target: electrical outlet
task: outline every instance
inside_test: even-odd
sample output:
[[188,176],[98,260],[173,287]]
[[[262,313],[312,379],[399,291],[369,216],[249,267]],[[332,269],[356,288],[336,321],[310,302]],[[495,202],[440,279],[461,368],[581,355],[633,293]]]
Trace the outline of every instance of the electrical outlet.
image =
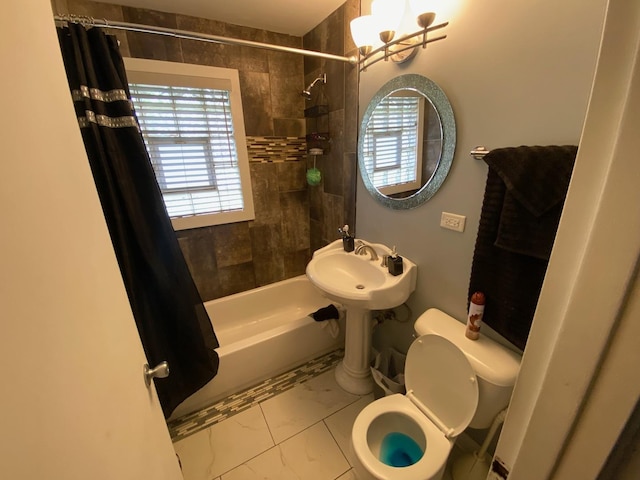
[[441,227],[459,232],[463,232],[465,227],[466,216],[459,215],[445,212],[442,212],[440,225]]

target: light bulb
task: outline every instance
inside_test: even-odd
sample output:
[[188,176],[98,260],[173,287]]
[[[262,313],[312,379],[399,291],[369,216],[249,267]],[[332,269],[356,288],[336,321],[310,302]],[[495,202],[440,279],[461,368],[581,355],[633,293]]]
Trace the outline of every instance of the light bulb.
[[439,3],[441,3],[436,0],[410,0],[410,6],[412,11],[416,16],[422,13],[435,12]]
[[377,37],[378,35],[377,27],[377,23],[375,19],[372,15],[366,15],[353,19],[350,23],[351,34],[354,42],[361,51],[361,54],[364,48],[370,50],[378,41]]
[[378,23],[378,31],[381,32],[385,31],[396,32],[404,14],[404,2],[400,2],[397,0],[374,0],[371,5],[372,14]]
[[410,6],[413,13],[416,17],[417,23],[421,28],[425,28],[430,25],[433,21],[435,17],[436,10],[439,3],[437,0],[410,0]]

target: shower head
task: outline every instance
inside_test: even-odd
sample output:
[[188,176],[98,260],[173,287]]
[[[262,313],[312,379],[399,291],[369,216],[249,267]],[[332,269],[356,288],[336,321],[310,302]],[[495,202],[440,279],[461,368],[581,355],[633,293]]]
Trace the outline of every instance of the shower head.
[[311,100],[312,96],[311,95],[311,90],[319,81],[323,84],[327,84],[326,73],[323,73],[312,82],[306,89],[301,92],[301,95],[307,100]]

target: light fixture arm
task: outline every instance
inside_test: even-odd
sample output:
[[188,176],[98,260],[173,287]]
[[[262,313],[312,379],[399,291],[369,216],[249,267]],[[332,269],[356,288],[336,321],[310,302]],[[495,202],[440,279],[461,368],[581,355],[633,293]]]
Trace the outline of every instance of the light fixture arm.
[[[391,51],[389,47],[397,45],[419,36],[422,36],[422,48],[426,48],[427,44],[444,39],[447,35],[442,35],[428,40],[427,33],[446,27],[450,22],[443,22],[443,23],[428,27],[418,31],[403,36],[393,40],[378,48],[370,51],[365,55],[361,55],[358,63],[360,66],[360,71],[363,71],[370,66],[380,61],[388,59],[391,55],[400,53],[410,49],[417,48],[417,44],[411,44],[398,49]],[[370,58],[381,52],[384,54],[374,59]]]

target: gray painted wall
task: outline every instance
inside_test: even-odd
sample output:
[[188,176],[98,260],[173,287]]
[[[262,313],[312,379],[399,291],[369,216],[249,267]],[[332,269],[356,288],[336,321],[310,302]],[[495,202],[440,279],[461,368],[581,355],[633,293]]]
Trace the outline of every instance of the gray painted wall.
[[[358,179],[357,190],[357,236],[373,242],[397,245],[399,254],[407,256],[419,266],[417,288],[408,302],[415,315],[431,307],[436,307],[461,320],[465,320],[468,283],[487,170],[485,163],[469,157],[470,150],[478,144],[492,148],[523,145],[578,144],[585,115],[594,73],[606,4],[605,0],[584,2],[580,0],[520,2],[476,2],[461,0],[446,29],[447,39],[431,44],[406,66],[382,61],[361,74],[359,99],[360,116],[376,91],[392,77],[407,73],[419,73],[436,82],[448,96],[456,117],[458,141],[451,171],[440,191],[426,204],[410,211],[392,211],[376,203]],[[374,345],[391,344],[405,349],[411,341],[412,321],[401,325],[386,323],[375,332]],[[439,228],[440,214],[444,211],[465,215],[468,223],[463,234]]]

